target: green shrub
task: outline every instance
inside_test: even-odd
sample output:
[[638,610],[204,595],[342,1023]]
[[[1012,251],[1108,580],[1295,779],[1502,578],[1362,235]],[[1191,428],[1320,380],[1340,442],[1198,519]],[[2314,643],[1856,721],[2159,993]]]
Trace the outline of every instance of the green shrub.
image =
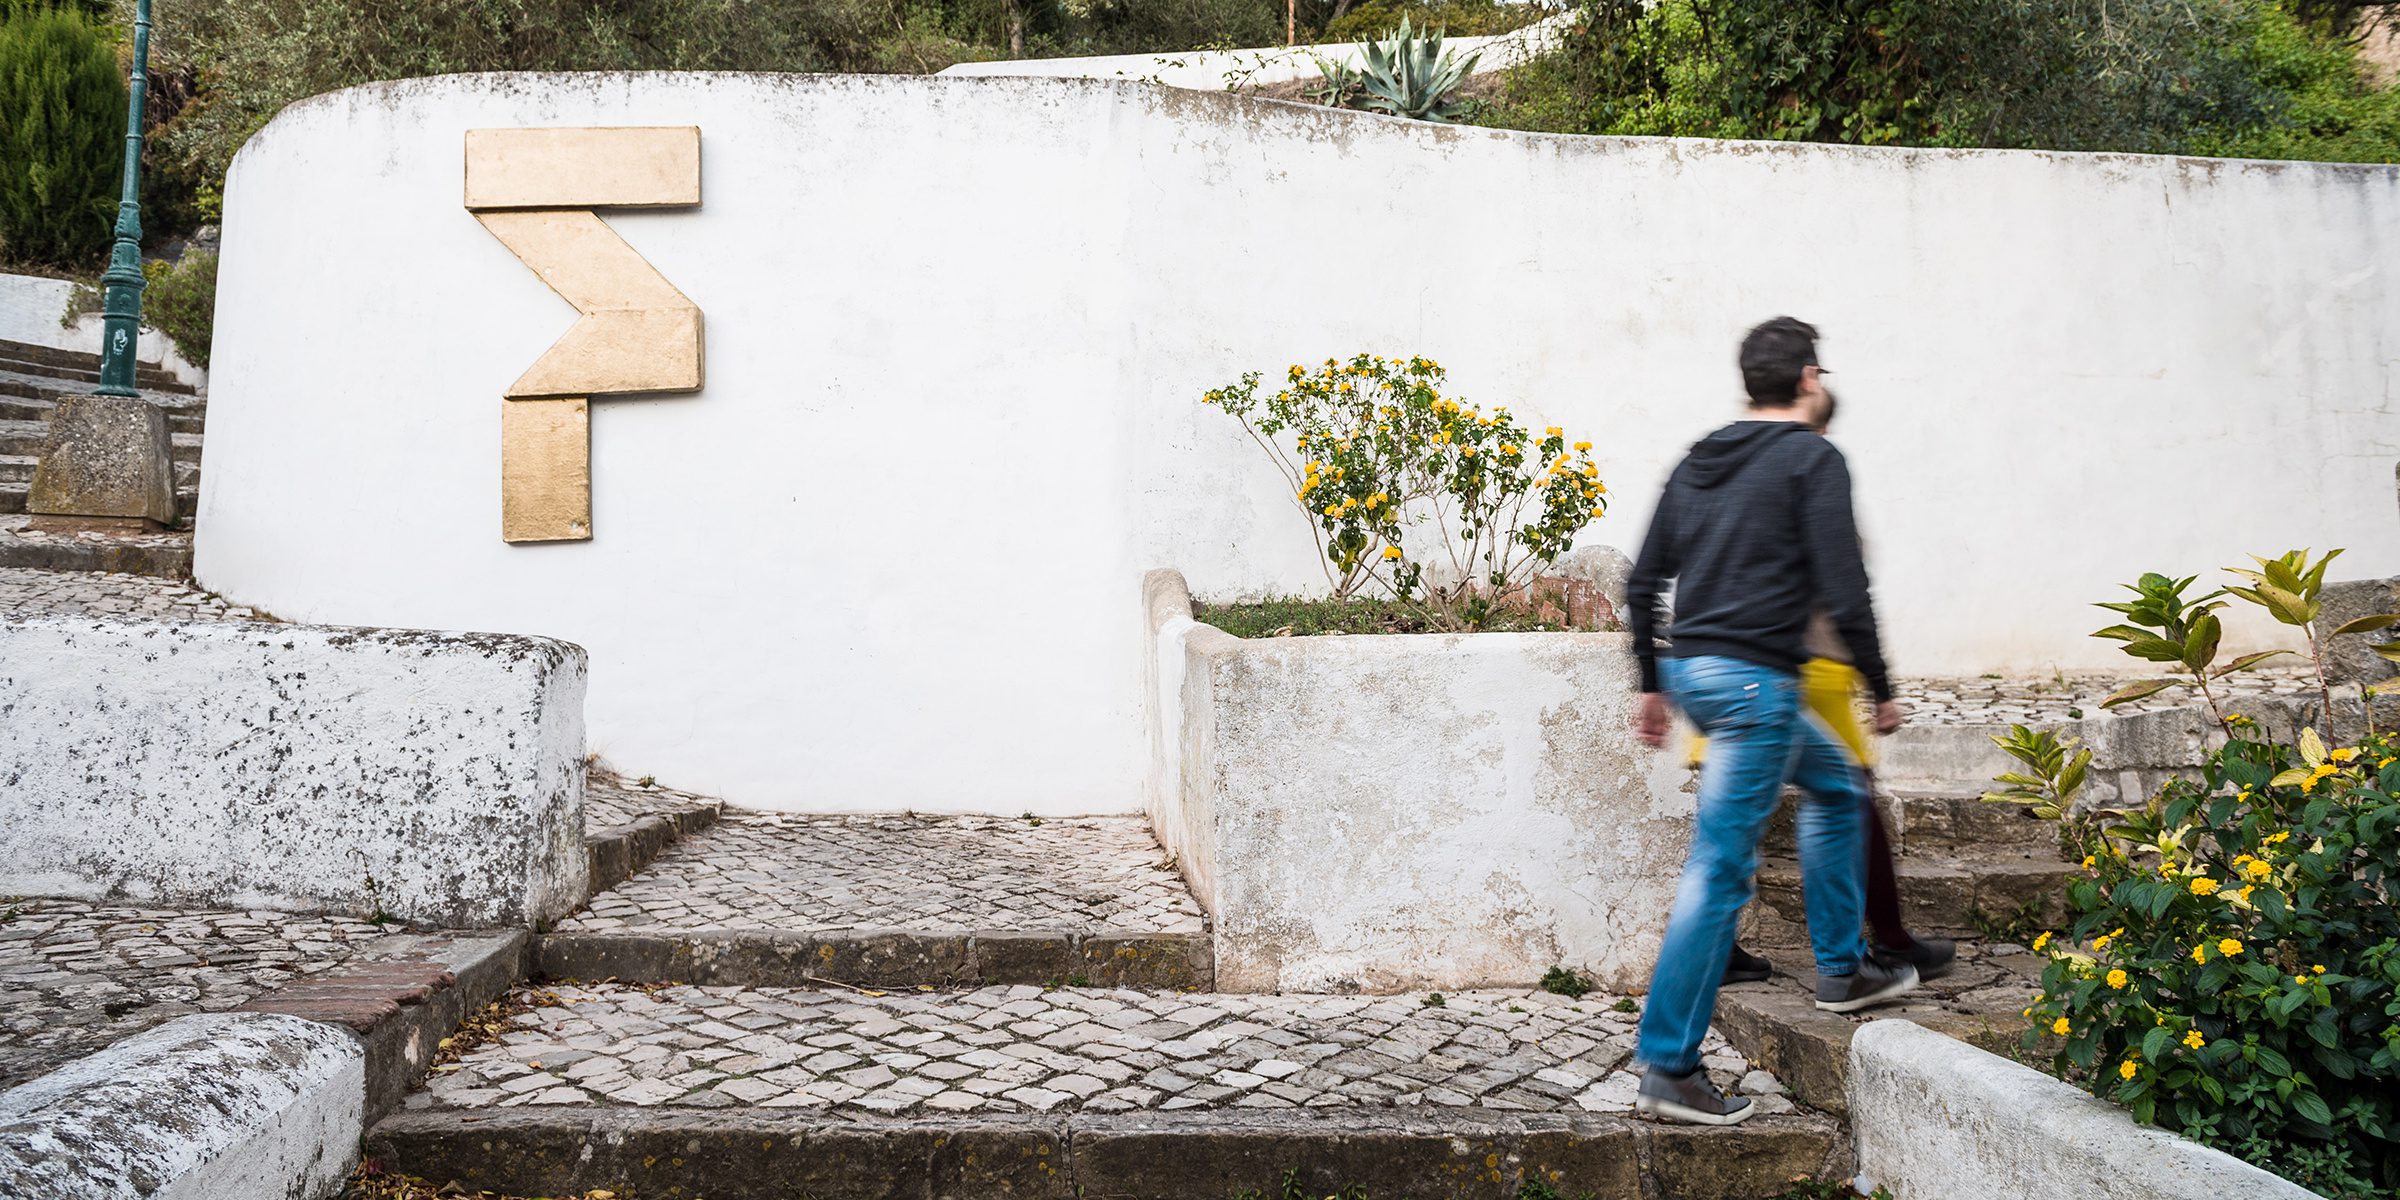
[[156,260],[145,265],[147,284],[143,300],[144,323],[171,338],[184,358],[204,369],[209,366],[213,327],[218,254],[206,251],[190,251],[174,264]]
[[0,255],[19,262],[69,268],[92,266],[104,257],[110,241],[120,176],[127,98],[109,31],[80,12],[58,10],[17,0],[0,0]]
[[2209,129],[2194,137],[2186,148],[2196,154],[2227,157],[2319,161],[2400,162],[2400,89],[2373,84],[2347,39],[2310,29],[2280,7],[2263,6],[2244,49],[2244,57],[2262,88],[2273,97],[2263,118],[2247,125]]
[[1314,39],[1321,42],[1357,42],[1381,36],[1405,19],[1419,29],[1439,31],[1451,37],[1486,36],[1507,33],[1551,15],[1542,5],[1526,3],[1511,4],[1490,0],[1366,0],[1327,22]]
[[1521,602],[1538,566],[1556,561],[1586,525],[1605,511],[1605,491],[1587,441],[1570,442],[1558,426],[1536,435],[1501,406],[1487,414],[1442,394],[1447,372],[1430,359],[1393,360],[1360,353],[1344,363],[1330,359],[1313,371],[1294,363],[1281,387],[1263,395],[1257,372],[1202,397],[1237,419],[1283,475],[1314,538],[1337,601],[1375,589],[1448,630],[1482,628],[1503,608]]
[[[2066,842],[2081,856],[2084,874],[2068,884],[2071,925],[2063,939],[2044,934],[2033,947],[2050,956],[2026,1041],[2061,1038],[2053,1064],[2059,1075],[2130,1108],[2134,1116],[2229,1151],[2332,1197],[2391,1196],[2400,1186],[2400,913],[2393,904],[2400,873],[2400,738],[2372,729],[2353,746],[2330,746],[2316,729],[2278,737],[2241,713],[2223,713],[2211,689],[2203,691],[2227,736],[2195,779],[2175,778],[2139,808],[2077,815],[2073,806],[2091,755],[2052,733],[2017,728],[1996,742],[2025,768],[2004,776],[1994,796],[2061,819]],[[2190,580],[2146,575],[2119,610],[2131,623],[2101,631],[2139,658],[2175,664],[2202,687],[2240,666],[2215,667],[2219,594],[2258,602],[2284,623],[2306,625],[2323,565],[2299,551],[2239,572],[2249,584],[2186,601]]]

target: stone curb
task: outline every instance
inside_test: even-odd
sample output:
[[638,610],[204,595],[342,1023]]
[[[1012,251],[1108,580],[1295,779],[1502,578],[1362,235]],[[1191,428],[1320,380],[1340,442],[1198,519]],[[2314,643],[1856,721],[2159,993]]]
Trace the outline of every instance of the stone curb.
[[369,1131],[366,1151],[387,1169],[474,1188],[538,1195],[611,1188],[637,1195],[704,1195],[716,1200],[807,1195],[821,1200],[1015,1197],[1066,1200],[1222,1200],[1245,1188],[1274,1194],[1285,1170],[1297,1168],[1311,1196],[1358,1184],[1372,1195],[1454,1200],[1514,1197],[1522,1180],[1541,1178],[1568,1195],[1748,1198],[1772,1193],[1797,1175],[1848,1170],[1848,1142],[1836,1122],[1816,1113],[1766,1117],[1733,1128],[1707,1129],[1591,1115],[1479,1114],[1378,1109],[917,1119],[835,1119],[804,1113],[734,1113],[721,1110],[527,1108],[477,1114],[440,1110],[397,1114]]
[[546,978],[762,987],[810,987],[828,982],[890,988],[1017,984],[1044,985],[1080,978],[1089,986],[1211,990],[1214,972],[1211,938],[1203,933],[1021,931],[932,933],[874,929],[791,931],[761,929],[547,934],[540,941],[536,971]]
[[499,933],[398,935],[375,943],[374,959],[357,960],[259,995],[235,1011],[282,1014],[344,1027],[362,1044],[365,1056],[366,1119],[370,1122],[393,1110],[429,1067],[442,1039],[457,1029],[467,1015],[492,1002],[524,976],[528,936],[519,930]]
[[217,1013],[183,1017],[140,1033],[0,1095],[0,1196],[37,1200],[119,1200],[131,1196],[217,1200],[275,1200],[332,1195],[350,1169],[363,1127],[364,1057],[355,1039],[323,1024],[275,1014]]
[[1883,1020],[1861,1025],[1850,1049],[1850,1097],[1862,1183],[1885,1185],[1908,1200],[1977,1200],[1993,1196],[2076,1197],[2094,1200],[2165,1200],[2189,1197],[2243,1197],[2258,1200],[2305,1200],[2316,1193],[2234,1158],[2159,1128],[2138,1126],[2126,1111],[2056,1079],[1907,1021]]
[[[1849,1112],[1848,1084],[1854,1036],[1865,1025],[1840,1015],[1818,1011],[1806,996],[1769,983],[1732,984],[1721,989],[1713,1023],[1726,1040],[1759,1068],[1769,1071],[1800,1101],[1828,1113],[1846,1117]],[[1920,1013],[1896,1018],[2005,1058],[2019,1052],[2023,1028],[2008,1014],[1960,1013]]]
[[716,824],[722,808],[710,803],[644,815],[629,823],[606,827],[586,835],[584,842],[587,859],[587,899],[623,882],[651,864],[672,844]]

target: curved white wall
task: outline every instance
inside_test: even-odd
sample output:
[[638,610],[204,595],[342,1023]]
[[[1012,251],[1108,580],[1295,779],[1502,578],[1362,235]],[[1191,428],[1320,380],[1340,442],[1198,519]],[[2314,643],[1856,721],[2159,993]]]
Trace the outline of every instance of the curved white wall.
[[[2140,569],[2206,570],[2253,549],[2350,545],[2344,576],[2400,573],[2391,463],[2400,441],[2390,390],[2400,350],[2400,171],[2391,168],[1544,136],[1462,129],[1121,83],[1009,79],[615,75],[454,77],[371,86],[291,107],[245,148],[231,176],[197,570],[204,585],[292,619],[548,633],[590,649],[593,748],[635,770],[747,803],[823,809],[1134,811],[1142,799],[1142,569],[1179,566],[1202,597],[1310,588],[1319,576],[1280,483],[1228,420],[1195,397],[1243,371],[1360,350],[1436,357],[1465,395],[1593,436],[1621,507],[1587,536],[1629,549],[1681,446],[1737,409],[1731,346],[1748,323],[1789,311],[1825,328],[1897,669],[1918,673],[2115,664],[2088,605]],[[573,313],[461,208],[462,132],[473,126],[698,124],[703,128],[704,207],[609,219],[708,315],[708,386],[697,395],[594,405],[595,541],[511,547],[498,538],[499,394],[569,324]]]

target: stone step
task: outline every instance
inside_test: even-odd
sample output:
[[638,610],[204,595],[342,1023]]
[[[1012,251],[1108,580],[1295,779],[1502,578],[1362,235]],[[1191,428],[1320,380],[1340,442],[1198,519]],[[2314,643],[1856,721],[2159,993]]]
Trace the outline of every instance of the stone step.
[[[47,421],[55,410],[57,396],[82,393],[34,386],[0,375],[0,421]],[[195,400],[188,403],[165,405],[171,433],[197,436],[203,432],[206,410],[204,401]]]
[[0,515],[0,569],[31,569],[56,572],[101,572],[151,576],[166,579],[189,580],[192,561],[192,536],[188,531],[131,533],[113,530],[33,530],[24,514]]
[[[0,339],[0,358],[39,362],[51,365],[84,369],[96,375],[101,365],[101,356],[95,354],[5,339]],[[137,369],[144,374],[165,375],[164,368],[152,362],[137,360]]]
[[[0,355],[0,369],[21,374],[52,378],[87,387],[98,385],[98,367],[63,366]],[[172,375],[161,371],[145,369],[137,372],[136,387],[146,393],[161,393],[179,395],[194,395],[197,389]]]
[[1712,1037],[1708,1065],[1727,1087],[1749,1086],[1763,1113],[1742,1126],[1711,1130],[1651,1123],[1628,1116],[1636,1082],[1628,1067],[1636,1015],[1610,997],[1502,991],[1377,996],[1221,995],[1148,990],[1002,987],[947,993],[673,987],[556,986],[495,1040],[467,1049],[368,1135],[366,1153],[394,1172],[512,1194],[705,1195],[715,1200],[761,1197],[1230,1197],[1247,1188],[1275,1195],[1288,1168],[1317,1196],[1355,1185],[1377,1196],[1508,1197],[1535,1178],[1565,1194],[1759,1197],[1838,1164],[1846,1147],[1835,1121],[1793,1106],[1777,1084]]
[[[2040,855],[2057,855],[2057,825],[2034,818],[2023,806],[1983,802],[1981,788],[1897,785],[1878,791],[1877,800],[1897,854],[1913,858],[1972,853],[1994,848]],[[1761,846],[1767,854],[1789,857],[1796,852],[1796,812],[1801,800],[1797,792],[1790,792],[1770,824]]]
[[1760,1068],[1769,1071],[1803,1102],[1836,1113],[1846,1113],[1845,1087],[1850,1037],[1866,1021],[1898,1017],[1966,1041],[1992,1053],[2037,1065],[2046,1064],[2049,1046],[2039,1043],[2029,1052],[2024,1036],[2030,1024],[2021,1014],[2039,988],[2045,959],[2014,945],[1988,945],[1969,938],[1958,943],[1958,957],[1951,972],[1895,1003],[1851,1014],[1826,1013],[1813,1007],[1814,964],[1804,944],[1752,946],[1774,964],[1777,973],[1769,981],[1730,985],[1720,990],[1714,1023],[1732,1047]]
[[628,779],[596,765],[588,771],[583,810],[587,864],[587,898],[623,882],[655,861],[672,844],[716,824],[722,811],[721,801]]
[[1139,818],[1085,818],[1033,821],[970,817],[778,815],[727,809],[719,823],[666,849],[653,864],[593,897],[587,910],[565,920],[541,939],[537,969],[551,978],[780,986],[832,983],[898,987],[1079,982],[1206,989],[1213,979],[1213,947],[1201,909]]
[[[0,515],[21,514],[27,511],[29,482],[0,480]],[[191,486],[184,486],[180,480],[176,494],[179,515],[187,525],[197,506],[197,478],[195,474]]]
[[[2011,924],[2053,929],[2063,918],[2065,882],[2078,869],[2044,852],[2011,852],[2001,847],[1975,855],[1930,857],[1905,856],[1897,861],[1897,879],[1904,922],[1912,932],[1961,937],[1988,928]],[[1806,924],[1798,861],[1781,856],[1762,858],[1756,882],[1762,918],[1770,914],[1794,927]]]

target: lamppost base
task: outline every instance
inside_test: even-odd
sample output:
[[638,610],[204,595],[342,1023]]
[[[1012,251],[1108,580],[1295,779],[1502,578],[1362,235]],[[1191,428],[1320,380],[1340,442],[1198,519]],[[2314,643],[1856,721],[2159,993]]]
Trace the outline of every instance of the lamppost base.
[[177,521],[169,426],[164,410],[142,397],[82,395],[61,398],[51,419],[48,436],[29,488],[26,512],[39,517],[128,520],[170,527]]

